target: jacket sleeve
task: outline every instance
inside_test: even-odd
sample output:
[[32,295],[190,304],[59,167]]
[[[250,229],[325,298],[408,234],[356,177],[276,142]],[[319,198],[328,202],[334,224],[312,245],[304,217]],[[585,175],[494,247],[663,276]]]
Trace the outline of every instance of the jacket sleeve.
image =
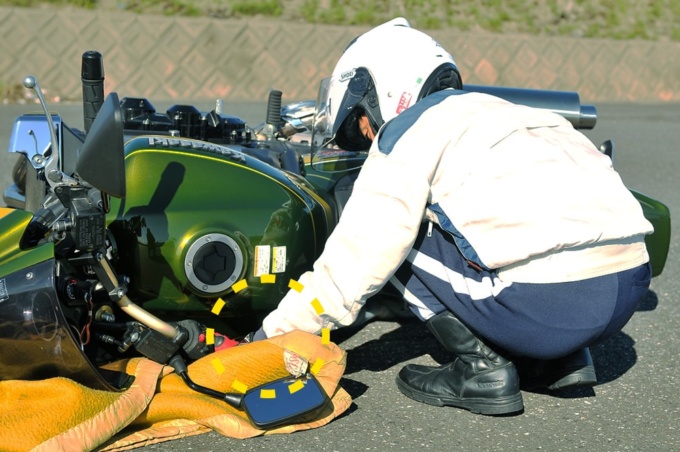
[[276,309],[265,318],[262,326],[268,337],[274,336],[296,329],[317,333],[324,327],[333,328],[351,324],[368,298],[380,290],[402,263],[412,246],[421,223],[429,195],[431,170],[418,173],[408,159],[387,155],[377,151],[375,143],[357,179],[352,193],[339,222],[326,244],[322,254],[314,264],[313,271],[303,274],[298,281],[302,287],[301,291],[290,290]]

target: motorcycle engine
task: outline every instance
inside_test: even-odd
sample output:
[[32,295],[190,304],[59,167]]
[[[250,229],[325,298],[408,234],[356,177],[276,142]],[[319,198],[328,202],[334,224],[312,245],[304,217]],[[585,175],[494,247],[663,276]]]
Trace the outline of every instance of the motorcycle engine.
[[225,115],[214,110],[204,115],[196,107],[188,105],[175,105],[169,108],[165,114],[157,112],[149,100],[142,98],[123,98],[121,102],[124,118],[124,127],[126,134],[131,135],[148,134],[152,132],[164,135],[178,136],[221,144],[245,144],[251,141],[251,132],[246,127],[246,122],[237,117]]

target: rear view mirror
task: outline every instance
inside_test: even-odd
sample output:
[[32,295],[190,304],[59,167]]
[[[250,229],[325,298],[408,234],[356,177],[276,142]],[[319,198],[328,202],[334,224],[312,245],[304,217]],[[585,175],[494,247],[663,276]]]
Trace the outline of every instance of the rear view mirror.
[[77,173],[86,181],[96,188],[116,198],[124,198],[126,194],[123,118],[119,100],[116,93],[110,93],[102,105],[93,122],[83,144],[80,149],[76,166]]
[[301,377],[286,377],[252,389],[245,393],[242,403],[242,407],[255,427],[263,430],[286,424],[308,422],[318,417],[329,403],[329,399],[323,388],[315,377],[311,374],[307,374]]
[[330,400],[322,386],[312,374],[308,373],[300,377],[288,376],[251,389],[244,394],[240,393],[223,393],[200,385],[192,381],[188,374],[188,370],[183,358],[178,354],[171,358],[168,363],[190,388],[202,393],[222,400],[234,408],[244,410],[252,424],[257,428],[264,430],[288,424],[309,422],[319,417],[330,404]]

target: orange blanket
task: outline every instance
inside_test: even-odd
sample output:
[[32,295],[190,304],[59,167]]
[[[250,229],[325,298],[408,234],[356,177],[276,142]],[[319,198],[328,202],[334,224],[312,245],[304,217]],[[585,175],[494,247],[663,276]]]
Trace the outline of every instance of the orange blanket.
[[135,377],[134,383],[123,392],[109,392],[90,389],[65,378],[55,378],[39,381],[0,381],[0,443],[2,450],[13,451],[91,450],[98,447],[105,451],[125,450],[211,431],[239,439],[265,434],[286,433],[318,427],[326,424],[349,408],[352,399],[338,384],[345,368],[345,352],[333,343],[325,343],[317,336],[301,332],[292,332],[284,335],[218,352],[198,360],[189,366],[189,374],[194,382],[221,392],[234,392],[234,387],[253,387],[287,375],[283,358],[283,350],[295,352],[309,361],[317,378],[331,399],[332,406],[313,422],[282,427],[266,431],[256,429],[249,423],[245,414],[221,401],[191,390],[172,369],[144,358],[137,358],[121,363],[129,374]]

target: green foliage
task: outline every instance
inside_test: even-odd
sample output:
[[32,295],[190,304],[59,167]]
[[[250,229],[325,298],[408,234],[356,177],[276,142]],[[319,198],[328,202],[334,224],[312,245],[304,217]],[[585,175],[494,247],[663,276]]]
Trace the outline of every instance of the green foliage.
[[0,6],[32,7],[44,4],[55,6],[71,6],[83,8],[92,9],[97,6],[97,0],[0,0]]
[[[680,0],[394,0],[143,0],[115,0],[115,8],[137,12],[176,15],[223,17],[264,16],[315,23],[338,25],[375,25],[398,16],[406,17],[414,27],[429,30],[448,28],[464,32],[472,30],[500,33],[519,33],[619,39],[680,40]],[[94,8],[111,3],[97,0],[0,0],[0,5],[27,7],[42,5]]]
[[331,0],[327,8],[322,7],[319,0],[304,0],[301,10],[301,14],[305,21],[311,23],[334,24],[341,24],[346,22],[345,10],[344,6],[340,0]]
[[160,12],[165,15],[198,16],[202,14],[201,10],[190,1],[178,0],[128,0],[130,1],[121,2],[125,9],[140,13],[148,11]]
[[247,16],[264,15],[262,16],[278,17],[282,15],[284,9],[281,1],[275,0],[261,0],[257,1],[249,0],[239,0],[231,3],[232,11],[237,15]]

